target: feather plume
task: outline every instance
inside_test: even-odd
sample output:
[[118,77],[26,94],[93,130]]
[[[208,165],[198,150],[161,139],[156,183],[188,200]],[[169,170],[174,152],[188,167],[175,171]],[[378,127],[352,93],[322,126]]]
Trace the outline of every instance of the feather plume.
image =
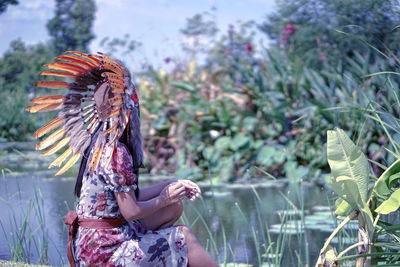
[[51,148],[46,151],[41,153],[41,156],[45,156],[50,155],[56,152],[62,148],[66,145],[68,144],[71,139],[71,137],[70,136],[63,138],[63,139]]
[[58,176],[63,174],[64,173],[73,165],[79,160],[81,154],[79,153],[77,153],[73,155],[66,163],[55,175]]
[[74,74],[78,74],[87,73],[88,71],[87,69],[80,67],[76,65],[71,64],[62,62],[54,62],[49,64],[43,65],[50,69],[52,69],[66,71],[70,72]]
[[51,168],[55,166],[59,167],[65,159],[69,157],[72,153],[72,149],[71,147],[66,150],[66,151],[50,164],[48,168],[50,169]]
[[50,111],[54,110],[58,110],[62,108],[63,106],[63,104],[61,103],[49,103],[47,104],[42,104],[29,106],[25,108],[25,110],[31,112],[31,113],[42,112]]
[[95,164],[98,162],[97,158],[99,158],[101,154],[101,147],[97,147],[94,153],[93,154],[91,161],[88,168],[88,170],[91,174],[93,172],[95,168]]
[[71,55],[61,55],[56,57],[55,58],[55,59],[67,61],[79,66],[89,69],[97,67],[96,66],[95,64],[85,59],[81,58]]
[[49,88],[54,89],[68,89],[69,87],[69,83],[62,81],[40,81],[35,83],[34,86],[39,87]]
[[62,95],[54,95],[50,96],[38,97],[30,99],[30,102],[33,103],[38,104],[59,103],[64,102],[62,101],[66,98]]
[[77,75],[67,72],[50,71],[44,71],[39,74],[41,75],[45,75],[56,76],[61,77],[74,78],[74,79],[78,77]]
[[40,142],[34,145],[36,150],[40,150],[44,149],[53,144],[57,141],[61,139],[64,136],[66,129],[63,127],[57,130]]
[[88,59],[97,65],[97,66],[101,64],[99,60],[96,59],[91,56],[80,52],[74,51],[67,51],[67,53],[69,53],[77,55],[82,57]]
[[63,124],[63,119],[61,118],[56,118],[54,119],[39,129],[34,133],[33,137],[36,139],[44,135],[54,129],[57,128]]

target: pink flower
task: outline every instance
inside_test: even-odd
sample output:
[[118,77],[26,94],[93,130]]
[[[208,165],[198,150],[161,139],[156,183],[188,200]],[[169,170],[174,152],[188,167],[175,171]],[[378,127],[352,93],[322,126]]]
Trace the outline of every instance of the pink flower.
[[250,42],[247,42],[246,48],[247,52],[251,52],[253,49],[253,47]]
[[322,61],[326,61],[326,55],[323,53],[321,53],[319,57],[319,60]]
[[283,32],[284,32],[285,35],[290,35],[294,33],[295,31],[295,25],[293,24],[287,24]]

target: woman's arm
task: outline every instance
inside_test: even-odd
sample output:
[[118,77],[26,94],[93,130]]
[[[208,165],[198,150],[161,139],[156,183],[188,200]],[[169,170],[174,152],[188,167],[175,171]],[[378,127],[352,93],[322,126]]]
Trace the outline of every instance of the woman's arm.
[[200,196],[201,192],[200,188],[196,184],[189,180],[183,180],[185,179],[180,180],[174,179],[175,180],[171,180],[158,184],[144,188],[139,191],[139,195],[138,200],[140,201],[144,201],[149,200],[158,196],[163,189],[170,184],[177,182],[180,182],[186,189],[186,196],[189,200],[193,201],[194,200],[198,197]]
[[185,187],[180,183],[170,183],[155,197],[148,200],[142,201],[137,201],[133,190],[126,192],[115,192],[115,196],[118,203],[119,208],[122,215],[127,221],[131,221],[137,219],[143,218],[151,214],[164,207],[175,203],[179,201],[184,197],[186,192]]
[[170,184],[175,182],[178,180],[174,179],[176,180],[171,180],[154,185],[140,189],[138,199],[140,201],[146,201],[154,198],[158,196],[163,189]]

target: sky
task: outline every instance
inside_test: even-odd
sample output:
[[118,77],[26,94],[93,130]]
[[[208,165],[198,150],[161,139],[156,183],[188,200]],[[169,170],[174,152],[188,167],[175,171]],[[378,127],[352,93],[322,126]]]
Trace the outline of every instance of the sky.
[[[104,51],[100,43],[105,37],[122,37],[128,33],[132,39],[141,41],[142,45],[135,53],[135,58],[129,59],[135,62],[137,66],[146,59],[156,66],[164,64],[162,59],[166,57],[173,57],[182,54],[181,42],[183,37],[178,30],[185,26],[186,19],[196,14],[211,10],[212,6],[216,8],[215,14],[218,28],[222,31],[227,30],[229,24],[235,24],[239,20],[244,21],[253,20],[261,23],[267,14],[273,12],[275,5],[275,0],[150,0],[96,0],[97,10],[94,25],[94,31],[96,38],[91,42],[90,47],[91,52]],[[10,41],[20,38],[29,45],[49,39],[45,23],[54,16],[55,2],[50,0],[19,0],[19,4],[15,6],[8,6],[7,11],[0,15],[0,56],[9,48]],[[260,34],[256,36],[256,41],[268,42],[264,35]]]

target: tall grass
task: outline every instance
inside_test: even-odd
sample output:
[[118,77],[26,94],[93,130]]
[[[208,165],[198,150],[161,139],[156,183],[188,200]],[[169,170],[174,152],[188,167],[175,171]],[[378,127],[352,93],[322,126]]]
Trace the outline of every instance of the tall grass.
[[[283,212],[279,214],[280,228],[278,233],[272,232],[268,221],[270,220],[263,212],[263,207],[268,203],[263,203],[260,196],[255,187],[251,186],[251,191],[248,196],[253,198],[255,209],[254,214],[248,217],[243,209],[248,207],[241,207],[237,202],[233,202],[231,207],[233,216],[238,213],[240,215],[229,219],[241,221],[243,226],[241,233],[230,233],[234,238],[234,243],[227,241],[226,231],[226,227],[223,222],[224,218],[220,218],[218,227],[213,227],[213,217],[218,216],[218,211],[213,207],[214,197],[207,203],[202,197],[200,200],[202,204],[191,207],[197,215],[190,221],[185,211],[182,216],[182,222],[190,227],[196,226],[203,229],[199,231],[206,233],[206,236],[198,236],[200,240],[206,248],[218,261],[221,266],[238,266],[238,264],[245,264],[249,266],[302,266],[306,265],[311,266],[310,254],[304,220],[305,211],[304,198],[301,182],[297,186],[293,187],[299,203],[297,207],[286,195],[282,194],[282,199],[286,204],[287,209]],[[296,227],[296,233],[293,235],[293,229],[287,224],[300,216],[299,224]],[[245,238],[242,245],[238,245],[240,243],[239,236],[248,236],[247,243]],[[248,253],[250,249],[255,253],[251,259]],[[297,240],[295,247],[293,247],[293,238]],[[296,212],[286,212],[294,210]],[[210,191],[215,190],[211,187]],[[241,255],[238,255],[238,250]]]
[[[10,254],[10,260],[20,262],[31,263],[33,252],[37,255],[36,263],[41,264],[49,264],[49,259],[48,251],[49,247],[49,237],[46,225],[46,219],[44,209],[44,200],[39,183],[34,183],[34,195],[29,200],[24,208],[16,209],[15,202],[21,201],[26,198],[16,177],[16,182],[18,190],[19,191],[8,194],[7,184],[5,176],[5,171],[3,168],[2,175],[3,184],[5,188],[6,196],[0,197],[0,201],[5,205],[7,209],[2,211],[8,213],[8,224],[0,220],[0,224],[3,236],[8,246]],[[9,228],[9,233],[7,230],[7,225]]]

